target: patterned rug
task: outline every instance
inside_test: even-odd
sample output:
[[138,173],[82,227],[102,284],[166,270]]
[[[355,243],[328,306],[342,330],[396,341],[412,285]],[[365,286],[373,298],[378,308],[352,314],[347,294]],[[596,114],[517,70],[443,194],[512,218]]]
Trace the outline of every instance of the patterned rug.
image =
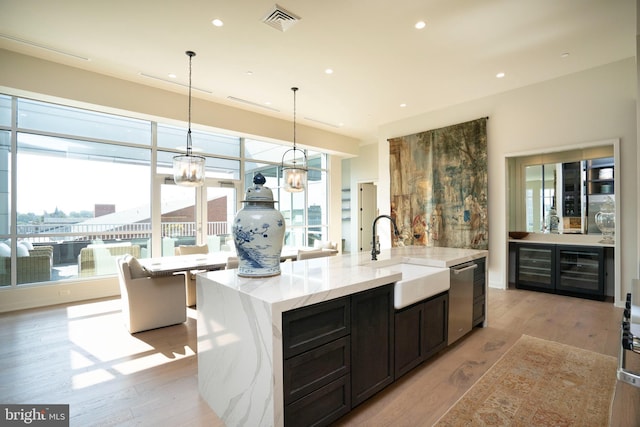
[[616,382],[617,358],[557,343],[523,335],[460,399],[436,424],[436,426],[521,426],[531,427],[554,426],[599,427],[608,426],[612,399]]

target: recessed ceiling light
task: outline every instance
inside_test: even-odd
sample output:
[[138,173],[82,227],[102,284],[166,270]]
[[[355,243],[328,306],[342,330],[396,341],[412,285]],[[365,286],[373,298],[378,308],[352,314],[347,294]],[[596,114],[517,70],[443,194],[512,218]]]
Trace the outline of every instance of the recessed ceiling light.
[[328,67],[325,71],[326,74],[333,74],[333,69],[329,68]]
[[249,76],[253,75],[253,72],[249,70],[248,72],[247,70],[245,74]]
[[415,24],[415,28],[418,29],[422,29],[426,27],[426,23],[423,21],[419,21]]
[[224,24],[222,20],[216,18],[212,20],[212,24],[217,27],[222,27]]
[[500,72],[496,74],[496,78],[501,78],[505,77],[505,73],[504,72]]
[[401,103],[400,106],[402,108],[404,108],[408,105],[405,103]]
[[177,78],[177,75],[173,73],[169,73],[168,76],[169,78],[173,79]]
[[570,54],[567,52],[562,53],[560,56],[562,57],[560,58],[565,58],[569,57]]

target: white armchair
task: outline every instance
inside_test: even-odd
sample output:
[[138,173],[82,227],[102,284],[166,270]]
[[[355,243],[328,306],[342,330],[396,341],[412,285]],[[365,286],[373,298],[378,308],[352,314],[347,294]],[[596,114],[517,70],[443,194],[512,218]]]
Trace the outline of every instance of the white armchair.
[[123,315],[127,329],[132,334],[138,332],[178,324],[186,321],[186,306],[185,279],[183,274],[158,277],[149,277],[136,258],[129,255],[117,259],[118,272],[121,294]]

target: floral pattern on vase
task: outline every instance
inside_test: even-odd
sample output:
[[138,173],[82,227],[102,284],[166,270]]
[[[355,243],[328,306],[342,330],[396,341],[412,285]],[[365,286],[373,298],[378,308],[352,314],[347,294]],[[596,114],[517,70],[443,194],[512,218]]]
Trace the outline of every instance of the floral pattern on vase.
[[263,175],[259,173],[253,178],[254,186],[248,189],[246,194],[245,207],[239,211],[235,218],[232,230],[239,262],[238,269],[238,275],[244,277],[267,277],[280,274],[280,261],[285,229],[285,222],[281,213],[274,208],[274,202],[271,190],[263,185],[266,181]]

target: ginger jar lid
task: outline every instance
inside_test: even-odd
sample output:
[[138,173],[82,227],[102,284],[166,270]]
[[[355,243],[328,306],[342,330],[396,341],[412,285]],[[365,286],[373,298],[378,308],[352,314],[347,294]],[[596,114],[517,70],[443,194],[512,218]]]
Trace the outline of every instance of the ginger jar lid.
[[254,185],[248,188],[245,195],[245,199],[241,202],[266,202],[275,203],[273,197],[273,193],[269,188],[264,186],[266,179],[260,172],[254,176],[253,181]]

